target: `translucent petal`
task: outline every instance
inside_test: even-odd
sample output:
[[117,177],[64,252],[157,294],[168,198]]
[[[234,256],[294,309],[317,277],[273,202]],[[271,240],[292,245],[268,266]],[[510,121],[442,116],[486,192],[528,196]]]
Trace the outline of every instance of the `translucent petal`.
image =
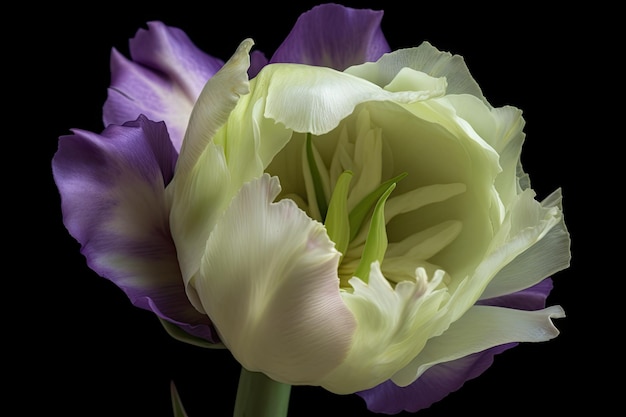
[[510,232],[505,244],[490,256],[490,260],[486,261],[484,265],[494,264],[495,259],[514,258],[500,269],[483,292],[481,299],[495,297],[516,292],[536,284],[545,278],[569,266],[571,256],[570,251],[570,237],[564,222],[560,206],[560,189],[547,198],[541,204],[534,200],[534,193],[528,190],[518,196],[518,201],[511,209],[505,223],[511,223],[502,229]]
[[205,309],[216,325],[221,339],[241,364],[248,370],[263,372],[275,380],[286,383],[314,385],[344,360],[350,347],[356,323],[339,294],[337,268],[340,255],[321,224],[311,219],[290,200],[272,202],[280,190],[277,178],[265,175],[244,185],[209,237],[200,272],[192,281]]
[[376,63],[366,63],[348,68],[346,72],[368,80],[382,87],[390,84],[397,75],[405,68],[423,72],[434,78],[445,77],[447,84],[447,94],[470,94],[479,98],[487,104],[478,85],[471,75],[462,57],[458,55],[453,55],[448,52],[441,52],[428,42],[424,42],[417,47],[402,49],[383,55]]
[[408,256],[420,259],[428,259],[446,246],[456,238],[462,229],[462,223],[454,220],[450,220],[438,224],[417,232],[401,241],[389,244],[386,255],[393,257]]
[[392,379],[397,385],[406,386],[410,384],[429,368],[435,364],[454,360],[496,346],[512,342],[540,342],[550,340],[559,334],[551,319],[564,317],[564,313],[561,307],[555,306],[535,311],[525,311],[489,306],[474,306],[455,322],[440,336],[431,339],[424,348],[409,365],[394,375]]
[[432,203],[444,201],[454,196],[465,192],[467,188],[466,184],[458,183],[451,184],[435,184],[422,187],[413,190],[391,198],[385,212],[386,221],[388,222],[393,218],[399,214],[406,213]]
[[389,84],[383,87],[387,90],[392,91],[418,91],[422,92],[421,100],[443,96],[446,92],[447,82],[444,77],[437,78],[429,76],[428,74],[405,67],[400,70]]
[[267,101],[264,115],[297,132],[308,132],[318,136],[337,127],[340,121],[352,113],[357,105],[366,101],[383,101],[412,102],[421,98],[417,92],[389,92],[365,80],[324,67],[316,67],[293,64],[267,65],[254,80],[266,91]]
[[404,410],[414,413],[429,406],[445,397],[452,392],[458,390],[465,382],[482,374],[493,362],[494,356],[517,345],[516,342],[492,348],[479,353],[466,356],[457,360],[441,363],[430,368],[418,379],[407,387],[399,387],[390,380],[370,390],[356,393],[366,401],[369,410],[377,413],[392,414],[398,414]]
[[453,106],[458,116],[467,121],[472,127],[499,155],[499,164],[503,171],[496,177],[496,188],[504,205],[508,205],[520,190],[517,169],[520,162],[521,149],[525,136],[523,129],[525,125],[521,110],[511,106],[507,106],[499,108],[489,108],[485,106],[475,96],[466,95],[452,95],[445,98]]

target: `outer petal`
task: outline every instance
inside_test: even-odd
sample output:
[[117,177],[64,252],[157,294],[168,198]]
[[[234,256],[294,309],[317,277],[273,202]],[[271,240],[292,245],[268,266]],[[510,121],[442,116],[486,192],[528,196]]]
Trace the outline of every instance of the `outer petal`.
[[407,68],[423,72],[435,78],[445,77],[447,81],[447,94],[471,94],[481,99],[485,104],[489,106],[482,93],[481,89],[470,73],[462,57],[458,55],[453,55],[448,52],[442,52],[437,49],[427,42],[423,42],[419,47],[402,49],[383,55],[377,62],[367,63],[347,68],[346,72],[370,81],[382,87],[388,85],[402,69]]
[[271,63],[296,63],[319,66],[323,66],[341,70],[353,65],[376,60],[384,53],[390,50],[389,46],[382,32],[380,25],[383,15],[382,11],[350,8],[335,4],[324,4],[315,7],[300,16],[292,30],[270,60]]
[[160,22],[148,22],[148,30],[140,29],[130,43],[130,53],[132,61],[125,58],[114,49],[111,53],[111,84],[103,111],[104,124],[120,124],[137,118],[139,114],[145,114],[150,120],[165,121],[175,148],[179,150],[192,108],[206,81],[213,76],[224,62],[212,57],[199,50],[180,29],[167,26]]
[[334,372],[324,379],[322,386],[330,391],[340,394],[345,394],[360,391],[374,387],[392,377],[397,370],[411,361],[424,346],[427,340],[434,334],[439,334],[450,324],[446,303],[449,297],[445,289],[439,288],[443,278],[443,271],[438,271],[430,281],[423,268],[417,268],[415,281],[403,281],[392,287],[382,274],[378,262],[374,262],[371,266],[368,284],[355,277],[348,282],[354,289],[353,293],[342,292],[343,300],[356,318],[358,325],[349,355]]
[[570,240],[561,209],[561,195],[560,189],[540,203],[534,200],[534,192],[527,188],[509,208],[504,224],[495,239],[496,248],[485,260],[479,268],[477,273],[482,274],[500,263],[503,265],[482,293],[481,300],[513,293],[535,285],[547,277],[567,267],[570,260]]
[[168,226],[168,206],[163,189],[172,177],[177,155],[168,137],[164,124],[152,122],[142,116],[134,122],[129,122],[122,126],[111,125],[100,134],[76,130],[73,135],[61,137],[58,150],[52,161],[53,173],[62,198],[63,220],[70,234],[77,239],[90,267],[100,275],[109,279],[124,290],[134,305],[155,312],[158,316],[182,327],[193,334],[211,340],[215,338],[208,319],[193,309],[185,294],[176,254]]
[[328,68],[316,67],[294,64],[267,65],[255,79],[259,89],[265,89],[267,98],[264,116],[272,119],[297,132],[309,132],[315,135],[326,133],[337,127],[340,121],[352,113],[358,104],[369,101],[394,101],[404,103],[410,103],[430,97],[421,91],[409,91],[393,92],[385,90],[366,80]]
[[[194,109],[176,170],[176,174],[168,189],[173,195],[173,204],[170,217],[170,222],[184,281],[188,283],[199,268],[205,244],[213,227],[243,183],[260,176],[269,160],[289,139],[291,132],[270,120],[262,119],[262,107],[249,91],[249,84],[247,72],[249,65],[249,52],[253,42],[248,38],[242,42],[233,56],[215,76],[208,81]],[[203,310],[193,287],[187,286],[189,298],[198,310]]]
[[565,316],[561,306],[552,306],[542,310],[530,311],[516,310],[493,306],[485,306],[475,305],[466,312],[460,319],[455,322],[440,336],[430,339],[425,347],[409,365],[394,375],[392,379],[397,385],[404,386],[409,385],[422,375],[426,370],[437,364],[458,359],[465,356],[483,351],[494,346],[515,342],[540,342],[549,340],[560,334],[552,322],[552,318],[561,318]]
[[264,53],[258,50],[254,50],[250,55],[250,67],[248,71],[249,78],[254,78],[259,72],[262,68],[268,64],[268,60]]
[[[403,410],[414,412],[428,407],[461,387],[465,382],[482,374],[492,363],[495,355],[516,346],[518,342],[501,345],[451,361],[438,364],[425,371],[416,381],[405,387],[400,387],[390,380],[372,389],[357,393],[366,400],[368,409],[375,412],[391,414],[399,413]],[[500,306],[525,310],[538,310],[544,308],[546,299],[552,288],[552,279],[547,279],[528,289],[509,295],[481,301],[476,304]]]
[[468,122],[472,127],[499,155],[499,161],[502,171],[498,176],[495,184],[500,198],[505,206],[509,205],[520,191],[518,172],[522,147],[525,137],[523,130],[525,124],[521,110],[510,106],[498,108],[491,108],[484,106],[478,98],[467,94],[451,95],[446,97],[447,102],[453,106],[457,115]]
[[545,307],[546,300],[553,287],[552,279],[550,277],[531,287],[514,293],[496,297],[480,300],[475,304],[480,305],[485,305],[498,306],[523,310],[537,310]]
[[467,381],[477,377],[490,367],[493,362],[494,356],[517,345],[517,343],[511,343],[496,347],[452,361],[437,365],[427,370],[420,378],[410,385],[405,387],[398,386],[390,380],[372,389],[356,393],[366,401],[368,409],[374,412],[388,414],[396,414],[402,411],[416,412],[429,406],[457,390]]
[[248,370],[264,372],[275,380],[292,384],[316,385],[321,378],[339,365],[344,359],[350,346],[356,323],[340,296],[337,269],[340,255],[328,237],[322,224],[311,219],[289,199],[273,203],[280,190],[277,178],[264,173],[262,177],[244,185],[210,235],[199,274],[192,281],[205,309],[216,325],[222,340],[241,364]]

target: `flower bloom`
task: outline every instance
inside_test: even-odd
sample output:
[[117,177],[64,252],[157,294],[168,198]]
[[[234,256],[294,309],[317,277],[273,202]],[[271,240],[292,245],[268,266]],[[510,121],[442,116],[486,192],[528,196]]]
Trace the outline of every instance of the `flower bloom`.
[[111,88],[104,109],[105,131],[98,133],[76,130],[60,139],[52,170],[61,195],[65,226],[78,241],[91,268],[123,289],[136,306],[155,312],[173,334],[225,345],[247,370],[262,372],[280,382],[321,386],[337,394],[359,393],[373,411],[393,413],[423,409],[487,369],[496,354],[521,342],[547,341],[559,334],[551,319],[565,316],[560,306],[544,307],[552,285],[549,276],[569,266],[569,238],[563,219],[559,189],[539,202],[520,163],[524,122],[519,108],[490,106],[460,57],[441,52],[429,44],[391,52],[380,28],[381,12],[329,4],[316,7],[299,18],[291,33],[270,59],[252,50],[253,42],[247,38],[226,63],[200,52],[181,30],[153,21],[130,42],[131,61],[113,51]]

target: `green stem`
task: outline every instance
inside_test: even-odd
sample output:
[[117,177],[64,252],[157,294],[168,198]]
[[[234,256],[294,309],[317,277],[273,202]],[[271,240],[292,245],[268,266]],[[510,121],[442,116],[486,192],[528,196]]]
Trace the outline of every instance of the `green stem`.
[[277,382],[271,379],[262,373],[256,372],[251,372],[242,367],[236,397],[234,413],[233,417],[286,417],[288,412],[289,401],[291,386],[287,384]]

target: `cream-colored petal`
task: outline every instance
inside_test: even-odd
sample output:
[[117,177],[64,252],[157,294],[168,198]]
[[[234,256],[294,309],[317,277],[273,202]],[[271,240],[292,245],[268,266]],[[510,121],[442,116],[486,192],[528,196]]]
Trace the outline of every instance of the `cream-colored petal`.
[[[253,40],[247,39],[241,43],[233,56],[206,84],[193,110],[178,160],[174,177],[167,190],[172,197],[172,208],[170,212],[170,227],[176,247],[183,278],[186,284],[197,270],[206,240],[216,221],[228,203],[233,192],[230,175],[223,147],[213,144],[213,136],[227,121],[230,113],[236,105],[241,95],[249,91],[247,71],[249,64],[249,52],[253,44]],[[188,296],[196,308],[201,309],[196,296],[187,286]]]
[[479,86],[470,74],[462,56],[439,51],[428,42],[424,42],[417,47],[400,49],[384,55],[376,63],[366,63],[347,68],[345,72],[368,80],[382,87],[387,85],[405,68],[423,72],[434,78],[446,77],[447,85],[447,94],[470,94],[479,98],[487,104]]
[[419,352],[433,333],[443,326],[448,326],[445,322],[445,304],[448,294],[444,289],[437,289],[443,277],[443,271],[437,271],[430,281],[424,269],[417,268],[414,281],[403,281],[392,287],[382,274],[378,262],[374,262],[371,266],[368,284],[355,277],[349,281],[353,288],[353,292],[342,292],[343,299],[357,320],[357,328],[351,349],[346,359],[334,371],[324,378],[322,386],[330,391],[341,394],[350,393],[371,388],[387,380],[400,369],[407,365]]
[[243,41],[233,56],[214,77],[208,81],[194,108],[178,162],[175,176],[168,189],[173,198],[173,204],[170,216],[170,223],[188,296],[198,310],[203,311],[194,289],[187,284],[198,270],[205,243],[213,227],[243,183],[261,175],[273,157],[291,137],[292,132],[263,117],[263,101],[257,97],[248,80],[249,52],[253,43],[250,39]]
[[500,345],[513,342],[540,342],[549,340],[557,336],[559,332],[552,322],[552,318],[561,318],[565,316],[561,307],[555,306],[536,311],[525,311],[489,306],[474,306],[448,328],[442,335],[432,338],[410,364],[397,373],[392,378],[393,382],[400,386],[406,386],[410,384],[429,368],[436,364],[453,360]]
[[[492,268],[498,271],[482,293],[481,299],[485,299],[515,292],[529,287],[541,281],[545,278],[568,267],[571,256],[569,234],[565,225],[561,208],[561,197],[560,190],[556,191],[541,203],[534,200],[534,193],[529,189],[519,195],[516,203],[511,207],[503,229],[508,231],[507,241],[499,248],[490,255],[480,268],[481,271]],[[498,270],[496,259],[502,263],[504,259],[511,260]]]
[[273,201],[280,191],[278,179],[265,174],[243,186],[209,237],[199,273],[192,281],[205,310],[218,330],[221,340],[247,370],[264,372],[273,379],[294,385],[300,384],[315,385],[344,360],[351,345],[356,324],[353,316],[340,296],[337,268],[340,255],[328,237],[322,224],[311,219],[290,200]]
[[265,89],[267,98],[264,116],[276,121],[297,132],[307,132],[317,135],[326,133],[337,127],[340,121],[352,113],[358,104],[368,101],[392,101],[410,103],[420,99],[420,93],[410,91],[390,92],[366,80],[328,68],[308,66],[296,64],[273,64],[265,67],[254,80],[260,89]]
[[391,82],[384,87],[386,89],[390,91],[421,91],[423,94],[421,98],[423,100],[435,97],[443,96],[446,92],[447,82],[445,77],[433,77],[423,72],[406,67],[403,67],[396,75]]
[[523,131],[525,121],[522,116],[522,111],[512,106],[507,106],[499,108],[487,108],[480,100],[473,96],[466,94],[462,95],[454,95],[445,97],[454,108],[457,115],[468,122],[472,127],[499,155],[499,163],[502,170],[496,179],[496,188],[504,205],[508,205],[520,190],[517,175],[517,171],[525,135]]
[[399,257],[407,256],[412,258],[423,259],[428,259],[450,244],[459,234],[462,228],[462,223],[454,220],[450,220],[432,226],[426,229],[417,232],[411,235],[399,242],[389,244],[386,254],[386,256]]
[[233,55],[217,73],[209,80],[198,98],[191,115],[189,124],[184,138],[176,168],[179,175],[186,175],[193,167],[219,128],[225,123],[241,96],[249,92],[249,82],[247,74],[247,70],[250,64],[249,53],[254,43],[251,39],[245,39],[239,46]]

